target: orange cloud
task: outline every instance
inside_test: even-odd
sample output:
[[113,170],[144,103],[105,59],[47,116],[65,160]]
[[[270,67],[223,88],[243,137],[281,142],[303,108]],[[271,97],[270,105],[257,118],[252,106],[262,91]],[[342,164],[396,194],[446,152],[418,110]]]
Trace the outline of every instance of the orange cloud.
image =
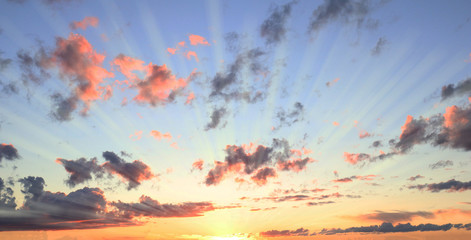
[[193,100],[195,97],[194,93],[192,91],[188,96],[186,100],[185,104],[190,104]]
[[137,77],[135,73],[132,72],[135,71],[142,71],[146,70],[146,66],[144,65],[144,61],[120,54],[111,62],[112,66],[117,66],[117,71],[120,71],[127,79],[132,80],[136,79]]
[[182,41],[178,43],[179,46],[184,47],[185,45],[185,41]]
[[363,153],[356,153],[358,154],[352,153],[344,152],[344,157],[345,161],[353,165],[359,164],[358,163],[363,161],[368,160],[370,159],[370,155]]
[[198,56],[197,56],[196,52],[192,51],[187,51],[185,57],[186,55],[186,58],[190,60],[191,58],[192,55],[196,61],[199,62]]
[[200,159],[196,160],[194,163],[193,161],[192,168],[193,169],[197,169],[201,171],[202,169],[203,171],[204,160]]
[[335,121],[333,123],[334,126],[339,126],[339,123]]
[[453,105],[454,106],[448,107],[446,108],[446,112],[443,114],[444,118],[444,127],[449,128],[459,128],[467,124],[469,120],[464,115],[460,113],[461,109],[460,110],[457,106]]
[[167,48],[167,50],[170,54],[174,55],[176,53],[177,49],[178,48]]
[[91,17],[87,16],[81,21],[73,21],[69,26],[72,30],[76,30],[76,29],[80,28],[84,30],[88,27],[90,26],[95,27],[98,25],[99,21],[100,20],[96,17]]
[[189,36],[190,44],[193,45],[199,45],[197,44],[206,45],[210,45],[207,40],[203,37],[202,36],[194,35],[193,34]]
[[159,140],[163,139],[167,139],[168,140],[172,139],[172,137],[170,133],[164,133],[162,134],[161,132],[154,130],[153,129],[150,133],[150,135]]
[[361,130],[359,134],[359,138],[362,139],[367,137],[371,137],[372,135],[365,130]]

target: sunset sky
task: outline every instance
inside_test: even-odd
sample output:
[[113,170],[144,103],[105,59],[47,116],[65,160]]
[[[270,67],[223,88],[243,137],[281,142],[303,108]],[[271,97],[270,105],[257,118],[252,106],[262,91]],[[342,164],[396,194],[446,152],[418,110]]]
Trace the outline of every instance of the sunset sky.
[[246,1],[184,1],[0,0],[0,239],[42,239],[65,240],[105,239],[179,239],[231,240],[242,239],[471,239],[471,1],[392,0]]

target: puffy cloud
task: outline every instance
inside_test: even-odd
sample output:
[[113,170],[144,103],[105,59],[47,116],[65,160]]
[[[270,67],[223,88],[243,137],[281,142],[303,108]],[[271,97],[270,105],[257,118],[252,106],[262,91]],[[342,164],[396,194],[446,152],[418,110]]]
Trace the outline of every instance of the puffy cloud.
[[287,31],[286,26],[287,21],[290,16],[292,5],[296,2],[291,2],[281,6],[276,6],[272,11],[269,17],[265,19],[260,28],[260,36],[265,39],[267,44],[278,43],[282,41],[285,37],[286,31]]
[[443,101],[451,97],[459,96],[464,95],[471,93],[471,78],[468,78],[464,80],[455,85],[456,84],[451,84],[443,86],[441,90],[441,100]]
[[412,225],[410,223],[402,224],[398,223],[395,227],[392,223],[384,222],[380,225],[373,225],[369,226],[353,227],[343,229],[337,228],[327,229],[323,229],[317,234],[327,235],[331,235],[345,233],[389,233],[398,232],[431,231],[447,231],[451,229],[454,225],[450,223],[441,225],[431,224],[430,223],[426,224]]
[[143,180],[148,180],[155,177],[151,170],[149,166],[139,160],[135,160],[130,163],[126,162],[116,154],[113,152],[105,151],[102,156],[108,161],[101,166],[109,172],[117,175],[121,177],[128,182],[128,190],[136,188],[140,185]]
[[95,158],[88,160],[84,158],[80,158],[76,160],[69,160],[58,158],[56,162],[64,166],[65,170],[70,174],[69,178],[64,182],[70,187],[74,187],[78,184],[80,184],[92,179],[92,174],[95,174],[95,177],[99,178],[103,176],[104,170],[102,167],[97,164],[97,159]]
[[18,150],[11,144],[7,144],[3,143],[1,144],[0,145],[0,163],[1,163],[3,159],[9,160],[11,161],[19,159],[20,157],[18,153]]
[[467,182],[463,182],[455,180],[456,179],[451,179],[450,181],[444,182],[428,184],[414,185],[407,187],[410,189],[417,189],[422,190],[424,189],[428,191],[435,192],[439,192],[443,190],[445,190],[448,192],[459,192],[469,190],[471,190],[471,181]]
[[441,130],[435,140],[434,144],[437,145],[453,148],[466,150],[467,151],[471,150],[471,139],[468,137],[471,132],[471,104],[466,108],[462,108],[455,106],[448,107],[445,114],[443,115],[444,119],[443,125]]
[[124,75],[127,79],[132,81],[137,79],[137,75],[133,72],[138,71],[144,71],[146,70],[146,66],[144,65],[144,61],[127,56],[123,54],[119,54],[118,56],[113,59],[112,63],[111,63],[114,68],[114,70],[119,71]]
[[363,0],[356,1],[352,0],[325,0],[323,4],[319,5],[313,12],[310,21],[308,30],[312,33],[313,32],[317,32],[332,22],[339,21],[346,23],[350,23],[355,24],[360,27],[365,23],[368,16],[374,8],[370,6],[369,1]]
[[387,39],[383,37],[380,37],[377,42],[374,48],[372,49],[371,50],[371,55],[376,56],[380,54],[388,43]]
[[453,166],[453,161],[449,160],[441,160],[437,162],[429,165],[430,168],[433,169],[437,169],[447,167],[449,166]]
[[344,160],[349,163],[353,165],[355,165],[361,163],[365,161],[371,161],[371,157],[369,154],[361,153],[352,153],[344,152]]
[[408,221],[410,221],[418,217],[429,219],[434,218],[435,216],[434,212],[420,211],[413,212],[407,211],[399,211],[391,212],[377,211],[373,213],[364,214],[354,217],[360,220],[369,220],[394,223]]
[[142,195],[139,199],[139,203],[126,203],[119,201],[110,203],[110,205],[116,207],[121,215],[126,218],[145,217],[156,217],[160,218],[179,217],[193,217],[202,216],[206,212],[216,210],[212,203],[208,202],[190,202],[178,204],[162,204],[155,200],[147,196]]
[[300,228],[296,230],[284,230],[280,231],[278,230],[273,230],[262,232],[259,233],[260,236],[265,237],[278,237],[297,236],[307,236],[309,235],[309,231],[308,229]]
[[258,185],[261,186],[266,184],[269,177],[275,177],[277,176],[276,172],[273,168],[267,167],[260,169],[256,172],[257,173],[250,178]]
[[90,26],[95,27],[98,25],[99,21],[100,20],[96,17],[90,16],[86,16],[88,17],[84,17],[84,19],[80,21],[73,21],[69,26],[72,30],[76,30],[76,29],[80,28],[83,30]]
[[258,145],[252,144],[239,146],[235,145],[227,145],[225,150],[226,154],[224,162],[217,161],[214,168],[209,171],[204,182],[207,186],[212,185],[216,185],[223,180],[226,175],[230,173],[234,173],[244,175],[250,175],[256,171],[259,171],[252,176],[252,180],[258,184],[261,183],[264,185],[267,177],[272,177],[276,176],[276,171],[269,166],[277,165],[280,170],[298,172],[305,169],[307,163],[314,162],[313,158],[296,156],[297,151],[292,151],[287,140],[283,139],[273,139],[271,146]]
[[45,182],[43,178],[41,177],[37,177],[29,176],[18,180],[23,186],[23,190],[20,191],[26,195],[25,198],[27,203],[28,200],[36,200],[41,196],[44,191]]
[[189,35],[189,40],[191,45],[196,45],[200,44],[201,45],[210,45],[207,40],[204,37],[197,35],[190,34],[192,35]]

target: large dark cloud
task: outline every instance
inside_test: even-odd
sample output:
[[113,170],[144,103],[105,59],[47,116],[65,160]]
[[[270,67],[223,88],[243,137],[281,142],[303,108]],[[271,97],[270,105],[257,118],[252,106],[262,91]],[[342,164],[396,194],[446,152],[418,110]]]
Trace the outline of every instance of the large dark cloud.
[[65,170],[70,174],[69,178],[66,180],[66,184],[71,187],[75,187],[78,184],[80,184],[92,179],[92,174],[99,178],[103,175],[104,171],[102,167],[97,164],[97,159],[95,158],[88,160],[84,158],[80,158],[76,160],[69,160],[58,158],[56,161],[64,166]]
[[45,230],[86,229],[113,227],[119,226],[140,225],[145,223],[141,217],[157,218],[164,217],[192,217],[201,216],[206,212],[218,209],[209,202],[188,202],[177,204],[162,204],[155,200],[147,196],[143,196],[139,199],[139,203],[111,202],[106,200],[104,193],[100,188],[91,188],[85,187],[67,194],[60,192],[52,192],[44,190],[45,182],[43,178],[30,176],[19,180],[23,186],[22,192],[26,195],[24,205],[17,209],[16,208],[11,188],[5,188],[2,179],[0,179],[0,231]]
[[469,190],[471,190],[471,181],[467,182],[463,182],[455,180],[456,179],[452,179],[450,180],[445,182],[426,184],[413,185],[408,187],[410,189],[414,189],[425,190],[433,192],[439,192],[443,190],[445,190],[449,192],[459,192]]
[[412,225],[410,223],[393,225],[392,223],[385,222],[380,225],[376,225],[356,227],[352,227],[343,229],[339,228],[326,229],[322,229],[318,234],[327,235],[331,235],[345,233],[390,233],[399,232],[432,231],[447,231],[451,229],[454,225],[450,223],[441,225],[431,224],[430,223],[426,224]]
[[443,101],[451,97],[466,95],[470,95],[471,93],[471,78],[468,78],[464,80],[455,85],[456,84],[451,84],[443,86],[441,90],[441,100]]
[[287,29],[286,28],[286,23],[291,13],[291,9],[294,2],[291,2],[281,6],[277,6],[271,11],[270,15],[262,24],[260,28],[260,36],[265,39],[267,44],[278,43],[284,40]]
[[260,232],[259,235],[263,237],[279,237],[298,236],[307,236],[309,235],[309,231],[308,229],[300,228],[296,230],[271,230],[263,232]]
[[429,165],[430,168],[433,169],[437,169],[446,167],[453,166],[453,161],[449,160],[441,160],[437,162]]
[[302,103],[298,102],[296,102],[291,110],[286,111],[282,109],[277,112],[276,117],[278,120],[279,124],[277,128],[279,128],[285,126],[290,126],[295,123],[301,120],[302,120],[303,115],[304,111],[304,107]]
[[3,159],[9,160],[12,161],[20,158],[18,151],[14,146],[10,144],[6,144],[2,143],[1,145],[0,143],[0,163],[1,163]]
[[136,188],[140,185],[143,180],[148,180],[156,176],[151,171],[149,166],[139,160],[134,160],[133,162],[129,163],[125,161],[113,152],[107,151],[102,155],[107,161],[102,165],[104,169],[113,174],[118,175],[124,179],[128,182],[128,190]]
[[[256,171],[258,171],[262,168],[277,165],[278,169],[284,171],[293,171],[298,172],[306,168],[307,163],[314,162],[314,159],[307,157],[302,157],[296,153],[300,150],[294,151],[293,152],[288,141],[284,139],[273,139],[271,146],[257,145],[252,144],[239,146],[235,145],[227,145],[225,150],[226,154],[224,162],[215,162],[214,168],[209,171],[204,182],[207,186],[212,185],[216,185],[223,180],[226,175],[231,173],[245,175],[250,175]],[[276,177],[276,171],[272,168],[266,168],[262,172],[258,172],[251,178],[257,183],[261,183],[265,184],[267,182],[258,182],[262,176]],[[255,175],[260,174],[259,177]]]
[[358,27],[361,27],[366,21],[373,8],[368,0],[360,0],[356,1],[352,0],[326,0],[314,10],[311,17],[308,30],[310,33],[317,32],[326,26],[333,22],[341,21],[343,23],[354,24]]

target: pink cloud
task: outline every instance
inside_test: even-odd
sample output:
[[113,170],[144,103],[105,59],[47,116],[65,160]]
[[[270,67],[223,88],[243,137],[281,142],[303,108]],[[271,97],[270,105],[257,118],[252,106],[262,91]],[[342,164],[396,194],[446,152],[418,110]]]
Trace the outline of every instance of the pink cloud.
[[189,36],[190,44],[193,45],[199,45],[197,44],[206,45],[210,45],[207,40],[203,37],[202,36],[194,35],[193,34]]
[[142,136],[143,131],[141,130],[142,131],[137,131],[133,134],[132,134],[128,137],[134,140],[139,140],[143,137]]
[[144,65],[144,61],[120,54],[111,62],[112,66],[117,66],[116,70],[121,72],[128,80],[135,80],[137,77],[135,73],[132,72],[137,71],[142,71],[146,70],[146,66]]
[[339,123],[335,121],[332,123],[334,126],[339,126]]
[[344,157],[345,161],[353,165],[355,165],[363,161],[368,160],[370,159],[370,155],[363,153],[356,153],[358,154],[352,153],[344,152]]
[[196,160],[194,163],[193,161],[192,168],[192,169],[203,170],[204,160],[200,159]]
[[199,62],[198,56],[197,56],[196,52],[192,51],[187,51],[185,55],[187,59],[188,59],[190,60],[192,56],[193,56],[196,61]]
[[156,130],[152,130],[150,133],[150,135],[154,137],[156,139],[160,140],[165,139],[170,140],[172,139],[172,135],[169,133],[162,133]]
[[188,96],[186,100],[185,104],[189,104],[194,100],[195,96],[193,92],[191,92]]
[[174,55],[176,53],[177,49],[178,48],[167,48],[167,50],[170,54]]
[[72,30],[76,30],[76,29],[80,28],[84,30],[88,27],[90,26],[95,27],[98,25],[99,21],[100,20],[96,17],[92,17],[88,16],[83,19],[84,20],[78,21],[73,21],[69,26]]

